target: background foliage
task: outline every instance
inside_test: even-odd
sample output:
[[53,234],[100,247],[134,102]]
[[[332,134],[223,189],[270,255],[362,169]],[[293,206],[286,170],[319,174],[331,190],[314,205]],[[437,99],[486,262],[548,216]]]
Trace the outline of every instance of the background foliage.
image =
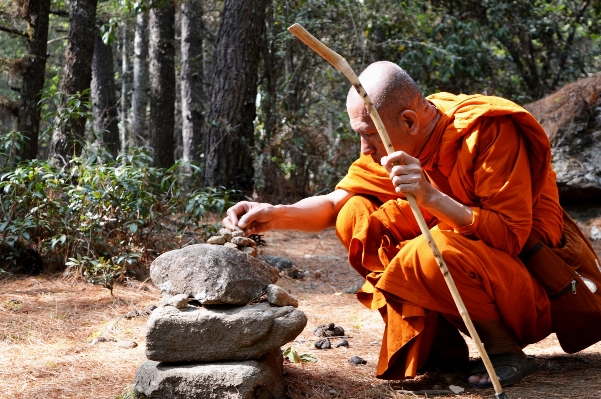
[[[249,197],[276,202],[292,202],[300,198],[331,191],[359,154],[359,138],[350,128],[344,104],[349,87],[346,79],[285,30],[296,21],[348,60],[357,73],[376,60],[391,60],[406,69],[428,95],[439,91],[499,95],[523,104],[542,98],[567,83],[599,71],[600,62],[601,2],[589,0],[430,0],[426,1],[358,0],[272,0],[268,5],[259,76],[254,148],[254,192],[243,193]],[[202,239],[203,234],[193,234],[190,226],[206,224],[206,211],[222,212],[238,194],[226,188],[203,188],[198,176],[203,166],[179,162],[167,170],[152,167],[152,150],[145,137],[131,137],[128,133],[129,114],[119,104],[121,133],[130,139],[129,148],[113,160],[97,139],[101,134],[88,123],[84,153],[61,166],[45,160],[52,127],[76,114],[90,118],[91,105],[75,96],[62,108],[57,96],[66,45],[68,0],[52,0],[44,98],[39,159],[20,163],[16,151],[28,142],[15,129],[15,109],[19,96],[19,73],[24,55],[23,37],[0,31],[0,209],[0,266],[23,264],[23,258],[46,267],[66,265],[109,287],[113,283],[104,275],[121,276],[127,265],[168,249],[160,246],[167,242],[183,244]],[[112,47],[115,61],[131,57],[136,13],[145,12],[151,4],[145,0],[114,0],[98,2],[99,28],[104,41]],[[202,88],[210,94],[213,53],[216,45],[221,11],[225,2],[218,0],[202,1],[203,21]],[[0,26],[23,31],[25,24],[18,16],[27,1],[0,0]],[[132,63],[117,61],[115,65],[116,97],[129,104],[131,96]],[[182,156],[181,119],[178,102],[175,123],[176,160]],[[207,113],[209,95],[204,95],[203,113]],[[179,51],[176,55],[177,74],[182,61]],[[165,234],[177,239],[173,241],[158,239]],[[179,97],[179,83],[173,88]]]

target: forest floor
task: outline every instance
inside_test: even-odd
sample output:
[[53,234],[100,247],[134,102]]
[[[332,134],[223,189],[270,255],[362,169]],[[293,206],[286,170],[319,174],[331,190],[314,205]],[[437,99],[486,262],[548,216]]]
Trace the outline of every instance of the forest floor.
[[[0,398],[130,398],[136,370],[144,361],[146,315],[125,318],[128,313],[157,303],[160,294],[150,281],[134,281],[117,286],[112,298],[108,290],[79,281],[66,279],[59,275],[33,277],[10,277],[0,280]],[[296,296],[309,321],[303,333],[291,344],[299,354],[312,354],[318,358],[317,363],[293,363],[284,365],[289,398],[343,398],[347,399],[412,398],[417,396],[396,392],[402,390],[448,389],[451,384],[466,389],[462,393],[443,397],[476,399],[494,397],[493,390],[473,390],[466,383],[467,373],[441,373],[432,371],[407,381],[382,381],[374,377],[384,325],[378,313],[364,308],[353,295],[342,291],[361,283],[361,279],[347,262],[345,251],[331,229],[317,234],[290,232],[269,232],[264,237],[266,245],[260,248],[263,254],[285,256],[292,260],[296,267],[309,273],[301,279],[281,278],[278,283]],[[524,352],[536,359],[538,370],[504,392],[511,398],[601,398],[601,342],[577,354],[569,355],[562,351],[553,334],[537,344],[528,346]],[[350,347],[325,350],[314,349],[312,331],[315,326],[331,322],[343,326],[349,336]],[[588,235],[593,224],[601,228],[601,208],[579,207],[568,210]],[[364,358],[368,363],[359,367],[347,362],[354,355]],[[466,337],[473,359],[478,356],[470,339]],[[91,345],[91,341],[100,335],[107,341]],[[596,251],[601,254],[601,241],[595,241]]]

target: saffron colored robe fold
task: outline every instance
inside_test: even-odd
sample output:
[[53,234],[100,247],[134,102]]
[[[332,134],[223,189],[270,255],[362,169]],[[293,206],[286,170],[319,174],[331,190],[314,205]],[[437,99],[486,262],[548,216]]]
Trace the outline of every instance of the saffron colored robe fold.
[[[430,139],[418,157],[427,176],[433,186],[459,202],[472,208],[474,216],[471,225],[455,229],[422,210],[427,223],[451,273],[472,320],[493,320],[502,318],[523,346],[539,341],[552,332],[549,299],[517,257],[530,233],[550,247],[560,246],[562,236],[562,210],[559,204],[554,171],[550,168],[550,144],[543,129],[529,113],[514,103],[497,97],[458,95],[440,93],[427,97],[438,109],[441,117]],[[446,347],[446,356],[465,356],[465,343],[452,334],[440,332],[449,322],[465,332],[464,326],[444,280],[406,200],[396,194],[386,170],[369,156],[361,155],[337,187],[355,193],[338,214],[336,227],[338,236],[349,251],[349,263],[367,279],[357,298],[366,306],[380,311],[386,324],[377,372],[378,378],[401,379],[414,377],[433,349]]]

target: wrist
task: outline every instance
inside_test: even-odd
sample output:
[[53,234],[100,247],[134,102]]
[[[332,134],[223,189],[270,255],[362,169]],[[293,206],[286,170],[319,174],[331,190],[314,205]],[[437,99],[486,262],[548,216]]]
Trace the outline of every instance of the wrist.
[[273,227],[272,230],[280,230],[285,224],[286,216],[288,205],[273,205],[271,209],[271,214],[272,212],[271,218]]

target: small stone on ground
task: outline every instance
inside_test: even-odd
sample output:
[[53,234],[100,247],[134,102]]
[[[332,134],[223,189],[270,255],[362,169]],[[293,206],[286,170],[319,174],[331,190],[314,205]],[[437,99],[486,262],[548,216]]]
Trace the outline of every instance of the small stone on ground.
[[358,356],[354,356],[349,359],[349,361],[350,363],[356,365],[363,365],[367,363],[367,361],[362,358]]

